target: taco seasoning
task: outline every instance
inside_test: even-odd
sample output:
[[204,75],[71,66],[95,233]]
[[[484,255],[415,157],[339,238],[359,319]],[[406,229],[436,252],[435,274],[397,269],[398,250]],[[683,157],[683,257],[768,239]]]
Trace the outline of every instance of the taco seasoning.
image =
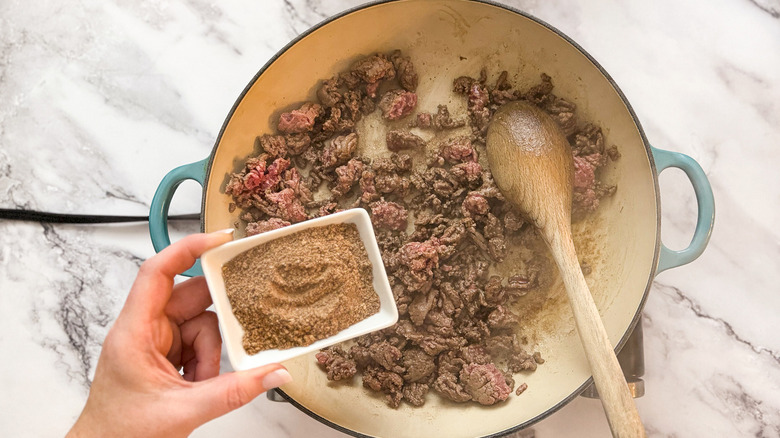
[[372,266],[355,224],[333,224],[307,229],[261,244],[236,256],[222,267],[227,294],[234,314],[244,329],[243,347],[248,354],[270,349],[285,349],[307,345],[330,336],[378,312],[380,307],[379,298],[373,288]]

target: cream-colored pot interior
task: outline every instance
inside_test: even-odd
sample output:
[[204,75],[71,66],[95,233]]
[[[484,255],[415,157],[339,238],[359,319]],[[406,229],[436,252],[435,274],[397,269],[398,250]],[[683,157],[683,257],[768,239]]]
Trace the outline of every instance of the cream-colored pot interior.
[[[658,232],[657,186],[649,152],[631,112],[613,85],[590,59],[562,36],[532,19],[499,6],[464,0],[402,0],[365,7],[337,18],[313,30],[281,53],[254,81],[239,102],[228,121],[213,154],[204,195],[205,231],[213,231],[233,226],[238,212],[228,213],[229,196],[223,194],[227,173],[236,171],[254,150],[255,137],[271,131],[280,111],[313,99],[320,81],[346,68],[359,56],[399,49],[412,57],[420,77],[418,110],[435,112],[438,104],[447,103],[454,114],[465,114],[464,98],[451,93],[453,79],[462,75],[478,76],[481,67],[488,68],[489,84],[505,69],[516,88],[525,89],[538,82],[542,71],[552,76],[557,94],[576,103],[581,118],[602,126],[608,145],[616,144],[623,156],[603,172],[603,179],[619,187],[614,197],[604,200],[598,214],[575,227],[578,252],[593,268],[587,279],[612,343],[617,346],[632,327],[655,271]],[[530,294],[524,298],[521,333],[531,339],[531,349],[541,352],[546,361],[536,372],[516,374],[515,381],[528,383],[528,389],[520,396],[511,395],[507,401],[491,407],[449,402],[431,393],[424,407],[416,408],[406,404],[395,410],[387,407],[382,395],[362,388],[359,377],[350,385],[329,383],[312,355],[285,363],[295,380],[282,389],[295,403],[320,419],[358,434],[383,437],[465,437],[486,436],[529,424],[550,413],[578,394],[591,376],[561,284],[542,294]],[[368,119],[359,126],[360,148],[368,151],[384,133]]]

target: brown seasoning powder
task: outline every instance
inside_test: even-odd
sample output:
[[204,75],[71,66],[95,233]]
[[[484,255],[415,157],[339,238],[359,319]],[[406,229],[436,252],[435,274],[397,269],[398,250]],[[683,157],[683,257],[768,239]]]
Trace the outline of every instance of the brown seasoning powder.
[[270,349],[284,349],[309,345],[318,340],[334,335],[344,329],[378,312],[380,307],[379,299],[373,288],[372,266],[355,224],[333,224],[304,230],[262,244],[238,255],[223,266],[223,276],[233,312],[244,329],[243,347],[248,354]]

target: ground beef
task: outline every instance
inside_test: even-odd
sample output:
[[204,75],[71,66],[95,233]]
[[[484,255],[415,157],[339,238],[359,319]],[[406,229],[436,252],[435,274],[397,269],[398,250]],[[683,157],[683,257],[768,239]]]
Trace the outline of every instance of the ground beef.
[[410,348],[405,350],[402,360],[404,370],[403,377],[406,382],[416,382],[427,381],[433,374],[436,368],[433,356],[429,355],[419,348]]
[[410,149],[415,150],[424,148],[426,144],[425,140],[414,134],[408,131],[394,130],[389,130],[386,135],[386,143],[389,150],[396,152],[405,149]]
[[337,167],[335,170],[337,177],[336,184],[331,189],[331,193],[334,198],[340,198],[346,195],[352,188],[358,180],[365,166],[359,159],[350,159],[346,165]]
[[255,222],[251,222],[247,224],[245,231],[247,236],[251,236],[277,229],[290,225],[292,224],[287,221],[277,218],[272,218],[267,220]]
[[378,106],[382,112],[384,118],[388,120],[396,120],[404,117],[410,114],[416,106],[417,102],[417,96],[415,93],[399,89],[394,89],[386,92],[381,98],[378,104]]
[[352,158],[357,149],[358,143],[358,138],[355,132],[349,134],[336,137],[327,145],[323,149],[320,159],[323,167],[333,167],[340,164],[344,164]]
[[287,144],[284,136],[280,135],[271,135],[265,134],[257,138],[258,142],[262,150],[273,157],[285,157],[288,153]]
[[425,402],[425,397],[427,394],[429,389],[429,385],[422,383],[408,383],[404,385],[402,393],[403,393],[403,399],[405,400],[414,406],[422,406]]
[[454,374],[446,373],[442,374],[441,372],[434,382],[433,387],[436,392],[448,399],[455,402],[466,402],[472,399],[471,395],[466,390],[463,385],[459,382],[459,378]]
[[373,204],[371,208],[372,220],[373,225],[377,228],[401,231],[407,229],[408,219],[408,214],[406,209],[398,203],[381,201]]
[[408,91],[415,91],[418,84],[418,76],[410,57],[402,55],[401,50],[396,50],[391,54],[390,58],[395,68],[399,83],[402,87]]
[[355,361],[348,357],[347,353],[341,348],[337,346],[333,346],[327,348],[316,354],[316,358],[319,364],[325,368],[328,380],[332,380],[336,381],[350,379],[357,373],[357,369]]
[[460,373],[460,378],[466,393],[468,393],[474,401],[484,405],[491,405],[504,400],[508,397],[512,390],[506,383],[504,376],[498,368],[493,363],[483,364],[479,364],[469,363],[463,367]]
[[449,139],[440,147],[440,155],[445,161],[449,163],[472,162],[476,162],[478,157],[477,153],[468,137],[461,136]]
[[278,192],[270,193],[266,195],[267,198],[275,209],[271,215],[291,222],[299,222],[308,218],[304,208],[300,200],[296,195],[293,189],[287,188]]
[[306,102],[299,109],[284,113],[280,117],[277,127],[278,131],[284,133],[300,133],[310,131],[314,128],[315,119],[322,113],[322,108],[320,104]]
[[[621,156],[614,146],[607,148],[600,127],[578,121],[575,104],[553,94],[552,78],[543,74],[539,83],[527,90],[514,89],[507,72],[501,72],[492,84],[485,69],[476,77],[459,77],[453,83],[453,90],[464,98],[467,113],[452,115],[446,105],[439,105],[436,113],[418,112],[406,126],[436,131],[436,143],[429,143],[395,123],[385,139],[391,156],[372,160],[359,155],[355,125],[363,116],[380,109],[385,120],[397,120],[414,114],[419,80],[411,59],[398,51],[387,54],[378,53],[358,59],[349,69],[322,82],[316,92],[318,103],[310,102],[280,116],[277,131],[257,137],[258,156],[248,158],[243,169],[228,177],[225,192],[232,197],[231,212],[247,223],[245,232],[251,235],[356,206],[370,210],[380,251],[400,316],[396,326],[358,338],[348,351],[338,345],[325,349],[315,356],[330,380],[348,380],[361,373],[363,387],[383,393],[389,406],[396,407],[404,400],[414,406],[423,405],[429,391],[455,402],[500,403],[514,390],[513,372],[531,371],[544,362],[538,351],[531,354],[516,333],[521,321],[511,306],[524,295],[536,291],[544,281],[541,259],[528,243],[538,238],[502,196],[489,171],[479,163],[479,151],[483,151],[486,130],[492,114],[502,103],[521,99],[533,103],[549,113],[568,137],[575,162],[573,217],[594,210],[602,197],[611,195],[616,188],[599,182],[599,169]],[[522,258],[517,271],[505,276],[491,275],[492,269],[512,249]],[[448,136],[446,131],[466,124],[472,129],[470,135]],[[312,192],[325,191],[325,196],[315,201]],[[515,391],[519,395],[527,386],[521,383]]]
[[486,215],[490,208],[489,204],[486,198],[477,192],[470,192],[464,200],[462,205],[464,212],[466,216],[477,216]]
[[417,114],[416,118],[412,124],[413,127],[417,127],[425,129],[435,129],[437,130],[452,129],[466,125],[466,120],[462,118],[453,119],[446,105],[439,105],[436,115],[423,112]]
[[392,63],[382,54],[377,54],[360,60],[353,64],[350,73],[355,77],[361,80],[366,84],[367,94],[371,97],[375,96],[377,87],[380,80],[392,80],[395,76],[395,68]]

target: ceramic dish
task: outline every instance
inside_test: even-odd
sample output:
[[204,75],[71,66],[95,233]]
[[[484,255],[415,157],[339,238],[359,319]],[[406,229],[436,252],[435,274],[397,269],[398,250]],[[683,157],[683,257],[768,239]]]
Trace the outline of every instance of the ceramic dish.
[[[351,209],[324,217],[306,221],[297,224],[227,243],[204,253],[200,259],[219,321],[223,340],[232,367],[236,370],[243,370],[284,361],[319,350],[325,347],[351,339],[396,324],[398,317],[398,312],[386,274],[369,216],[364,209]],[[242,345],[244,330],[233,313],[225,288],[222,267],[233,258],[242,253],[261,244],[310,228],[341,223],[348,223],[356,225],[372,266],[373,286],[380,300],[380,308],[379,312],[343,330],[335,335],[317,341],[310,345],[280,350],[276,349],[262,351],[252,355],[247,354]]]

